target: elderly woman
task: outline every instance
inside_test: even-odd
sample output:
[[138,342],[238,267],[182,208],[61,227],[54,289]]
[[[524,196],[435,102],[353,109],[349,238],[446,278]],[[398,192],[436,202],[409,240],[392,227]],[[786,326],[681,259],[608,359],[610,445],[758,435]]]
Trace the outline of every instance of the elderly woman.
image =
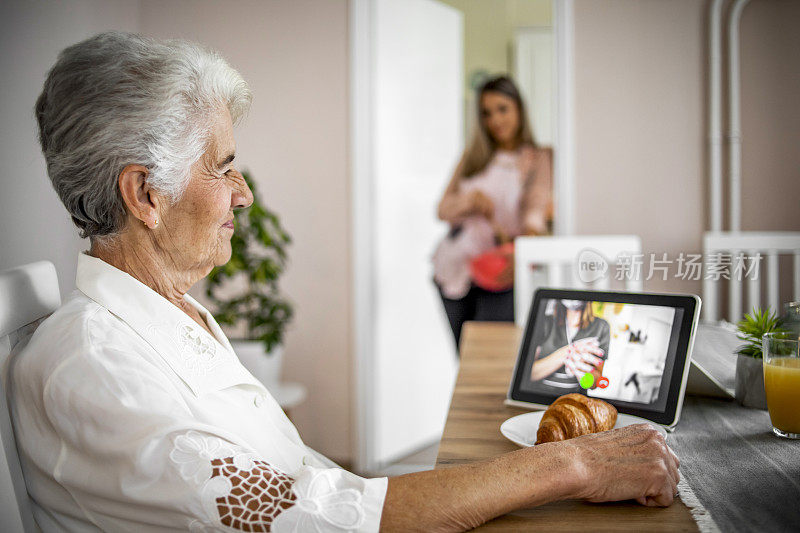
[[253,197],[235,164],[233,126],[249,107],[249,86],[219,55],[183,41],[161,42],[130,34],[104,33],[65,49],[50,72],[36,106],[41,143],[52,183],[82,235],[90,238],[90,249],[78,257],[77,289],[63,306],[44,322],[11,366],[14,420],[25,476],[38,524],[45,531],[139,531],[195,530],[286,531],[465,530],[508,511],[570,497],[598,501],[634,499],[645,505],[670,505],[678,483],[678,462],[657,431],[639,426],[516,451],[485,462],[391,478],[366,479],[349,473],[306,446],[266,389],[243,368],[211,314],[187,294],[190,287],[230,258],[234,210],[248,207]]

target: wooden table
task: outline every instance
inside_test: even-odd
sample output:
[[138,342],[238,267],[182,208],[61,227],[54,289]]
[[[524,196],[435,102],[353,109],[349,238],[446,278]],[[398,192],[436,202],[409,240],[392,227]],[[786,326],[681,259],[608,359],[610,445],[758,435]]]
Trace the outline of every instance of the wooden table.
[[[472,462],[515,450],[517,446],[504,438],[499,430],[502,422],[508,418],[528,411],[503,405],[518,350],[519,331],[513,324],[472,322],[465,324],[462,335],[460,368],[437,458],[436,469]],[[565,501],[514,512],[497,518],[477,529],[483,531],[518,531],[522,530],[555,532],[636,530],[641,531],[699,531],[689,509],[677,498],[671,507],[663,508],[647,508],[633,502],[594,504],[577,501]]]

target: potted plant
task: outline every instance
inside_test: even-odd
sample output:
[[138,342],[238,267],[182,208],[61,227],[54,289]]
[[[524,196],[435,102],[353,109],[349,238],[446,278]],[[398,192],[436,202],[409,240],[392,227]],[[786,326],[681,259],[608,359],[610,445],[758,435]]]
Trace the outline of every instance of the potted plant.
[[764,310],[755,307],[751,313],[747,315],[737,324],[738,338],[745,342],[736,350],[737,356],[735,387],[735,396],[738,402],[747,407],[766,409],[766,400],[764,387],[762,342],[763,335],[770,332],[782,332],[787,331],[782,328],[783,320],[768,308]]
[[234,350],[245,367],[266,385],[278,383],[282,364],[282,346],[285,330],[293,315],[292,305],[279,294],[278,280],[284,270],[287,258],[286,249],[291,242],[291,238],[281,225],[278,216],[261,203],[254,183],[248,173],[242,172],[244,177],[253,194],[253,204],[247,209],[239,210],[234,213],[236,230],[231,238],[232,257],[225,265],[214,268],[208,276],[206,294],[216,310],[214,317],[226,330],[238,332],[231,340]]

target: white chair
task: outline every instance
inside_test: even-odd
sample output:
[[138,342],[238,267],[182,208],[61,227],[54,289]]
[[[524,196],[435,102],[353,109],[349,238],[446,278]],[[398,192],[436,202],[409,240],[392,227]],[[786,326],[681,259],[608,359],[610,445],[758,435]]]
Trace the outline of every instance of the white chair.
[[8,401],[10,396],[8,372],[14,354],[23,348],[40,322],[60,306],[60,296],[56,272],[52,262],[42,261],[0,272],[0,367],[2,374],[0,381],[0,439],[4,453],[0,453],[0,529],[4,532],[30,532],[39,531],[33,516],[16,446]]
[[[778,313],[782,313],[779,298],[779,258],[784,255],[793,256],[793,300],[800,300],[800,232],[706,232],[704,236],[703,251],[706,264],[706,271],[703,278],[703,318],[709,321],[716,321],[720,318],[719,287],[722,282],[728,283],[728,312],[722,317],[733,323],[740,320],[743,312],[742,284],[747,284],[748,305],[747,312],[755,306],[762,307],[765,303]],[[764,303],[761,294],[761,275],[766,272],[767,299]],[[756,269],[739,281],[735,272],[746,273],[751,266]]]
[[[540,287],[561,288],[587,288],[608,289],[614,275],[614,265],[617,257],[625,254],[633,256],[641,253],[641,239],[634,235],[600,235],[594,236],[538,237],[519,237],[515,239],[515,283],[514,287],[515,323],[524,327],[535,290]],[[595,285],[586,284],[578,277],[576,267],[578,256],[585,250],[591,250],[601,255],[608,265],[606,275],[597,280]],[[640,275],[624,280],[626,291],[642,291],[642,279]]]

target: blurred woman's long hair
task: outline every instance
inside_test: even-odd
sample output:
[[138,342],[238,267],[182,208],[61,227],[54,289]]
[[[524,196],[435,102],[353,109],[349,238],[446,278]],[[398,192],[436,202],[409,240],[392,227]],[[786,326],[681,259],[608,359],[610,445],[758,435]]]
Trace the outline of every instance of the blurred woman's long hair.
[[503,75],[486,81],[479,89],[477,95],[477,119],[471,141],[462,158],[463,177],[470,177],[482,171],[490,161],[498,145],[487,130],[482,116],[481,101],[484,94],[488,92],[496,92],[509,97],[516,103],[519,115],[520,126],[516,137],[517,146],[529,145],[535,147],[536,145],[529,123],[525,106],[518,89],[511,79]]

